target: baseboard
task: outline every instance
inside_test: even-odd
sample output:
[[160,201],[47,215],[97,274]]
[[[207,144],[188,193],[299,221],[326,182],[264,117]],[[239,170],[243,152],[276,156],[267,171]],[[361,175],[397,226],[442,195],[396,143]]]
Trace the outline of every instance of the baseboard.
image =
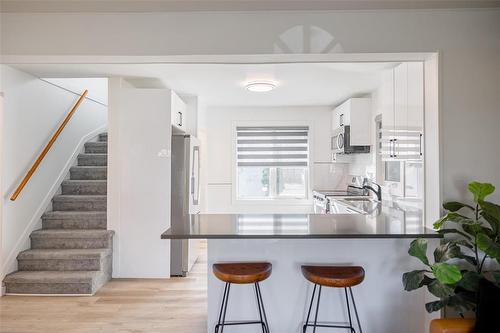
[[53,197],[59,189],[70,169],[76,162],[78,156],[87,141],[106,130],[107,126],[102,126],[97,129],[90,132],[82,137],[56,179],[36,210],[32,218],[24,230],[13,248],[7,257],[1,270],[5,275],[10,273],[7,268],[14,264],[17,259],[17,255],[22,251],[25,250],[24,245],[27,239],[29,241],[29,236],[34,230],[36,225],[47,208]]
[[90,297],[95,295],[93,294],[28,294],[10,293],[6,293],[5,296],[16,296],[35,297]]

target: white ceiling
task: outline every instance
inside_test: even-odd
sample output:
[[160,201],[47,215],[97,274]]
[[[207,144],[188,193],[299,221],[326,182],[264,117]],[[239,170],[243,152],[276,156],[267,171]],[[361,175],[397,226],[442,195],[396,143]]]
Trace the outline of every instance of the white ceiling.
[[449,8],[476,8],[499,7],[500,1],[492,0],[266,0],[146,0],[101,0],[97,1],[81,0],[1,0],[0,5],[1,11],[8,12],[135,12],[168,11],[226,11],[245,10],[249,11],[256,10],[361,10],[384,9],[426,9]]
[[[170,88],[181,94],[198,96],[200,102],[205,105],[276,106],[302,106],[307,105],[334,106],[353,96],[362,96],[375,90],[380,83],[382,70],[395,66],[395,63],[296,63],[292,64],[110,64],[20,65],[16,67],[40,77],[48,78],[65,77],[127,77],[133,85],[143,88]],[[277,88],[271,92],[261,93],[250,92],[245,89],[245,83],[257,80],[269,80],[277,82]]]

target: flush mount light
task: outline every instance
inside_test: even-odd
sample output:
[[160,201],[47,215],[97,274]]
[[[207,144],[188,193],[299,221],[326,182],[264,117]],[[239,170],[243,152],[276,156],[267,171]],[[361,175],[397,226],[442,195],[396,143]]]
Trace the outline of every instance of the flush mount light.
[[271,91],[276,88],[276,84],[275,82],[263,81],[254,81],[246,84],[245,87],[248,91],[255,92],[267,92]]

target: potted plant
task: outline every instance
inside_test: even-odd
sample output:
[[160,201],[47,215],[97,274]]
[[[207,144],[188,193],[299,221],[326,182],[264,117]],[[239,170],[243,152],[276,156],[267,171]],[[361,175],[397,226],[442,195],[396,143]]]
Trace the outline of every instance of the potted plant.
[[437,311],[445,307],[453,308],[463,317],[466,311],[477,311],[480,300],[479,289],[480,281],[487,281],[497,289],[500,285],[500,271],[497,266],[500,261],[500,206],[485,199],[495,191],[495,187],[487,183],[472,182],[467,186],[473,197],[472,204],[463,203],[454,201],[443,204],[447,214],[434,223],[434,228],[444,236],[439,246],[434,249],[432,262],[427,256],[427,241],[423,239],[416,239],[411,243],[408,253],[423,262],[424,268],[404,273],[402,278],[405,291],[411,291],[425,286],[429,292],[436,296],[440,300],[430,302],[425,305],[427,312]]

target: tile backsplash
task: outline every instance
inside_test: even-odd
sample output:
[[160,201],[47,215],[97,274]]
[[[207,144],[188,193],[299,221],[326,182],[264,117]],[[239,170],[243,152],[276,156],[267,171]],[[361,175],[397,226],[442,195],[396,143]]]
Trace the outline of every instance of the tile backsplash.
[[327,190],[332,189],[344,189],[346,186],[345,174],[346,176],[348,169],[348,164],[338,163],[313,163],[313,170],[312,189],[323,189]]

